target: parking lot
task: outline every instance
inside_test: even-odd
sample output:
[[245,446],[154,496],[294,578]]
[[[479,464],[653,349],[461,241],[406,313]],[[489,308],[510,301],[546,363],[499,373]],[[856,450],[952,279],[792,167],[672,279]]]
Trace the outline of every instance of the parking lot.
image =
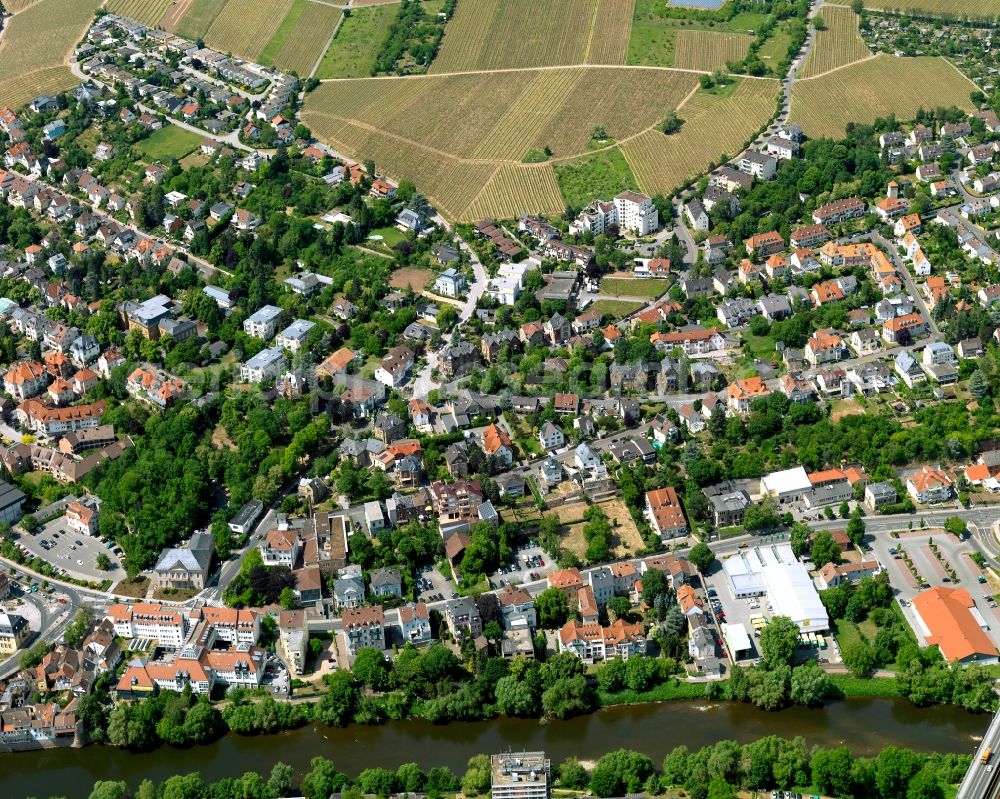
[[422,571],[418,570],[416,592],[418,601],[429,602],[448,600],[455,592],[455,588],[451,580],[445,577],[436,566],[424,566]]
[[[43,528],[33,535],[21,535],[20,542],[30,553],[47,561],[59,569],[65,569],[70,576],[80,579],[100,581],[106,579],[114,581],[123,579],[126,575],[114,553],[99,539],[69,530],[65,516],[61,516],[45,524]],[[97,555],[103,552],[111,559],[113,567],[110,571],[103,571],[97,568]]]
[[515,585],[532,582],[542,579],[556,568],[554,560],[534,541],[520,547],[515,551],[513,562],[490,577],[491,585],[495,588],[500,588],[506,585]]
[[[755,635],[753,620],[760,618],[769,621],[773,615],[773,611],[766,595],[752,598],[738,599],[733,597],[725,572],[722,567],[716,564],[710,574],[704,576],[706,593],[702,595],[703,601],[707,601],[706,608],[718,621],[733,624],[742,624],[750,638],[754,651],[749,657],[741,658],[739,662],[745,664],[755,661],[761,657],[759,637]],[[800,646],[796,653],[800,660],[815,658],[822,662],[841,663],[840,653],[832,634],[824,634],[826,649],[821,649],[810,646]],[[716,616],[718,608],[723,612],[721,617]]]
[[[909,556],[916,570],[930,587],[946,586],[966,589],[988,623],[987,634],[1000,648],[1000,611],[990,592],[988,585],[979,583],[980,570],[966,555],[973,550],[970,544],[958,541],[955,537],[940,530],[916,530],[901,534],[897,540],[883,535],[872,540],[872,550],[887,571],[905,617],[921,643],[925,643],[918,620],[911,604],[913,599],[921,590],[903,559],[889,552],[890,548],[903,549]],[[942,566],[929,549],[928,539],[932,539],[958,576],[957,580],[946,577]]]

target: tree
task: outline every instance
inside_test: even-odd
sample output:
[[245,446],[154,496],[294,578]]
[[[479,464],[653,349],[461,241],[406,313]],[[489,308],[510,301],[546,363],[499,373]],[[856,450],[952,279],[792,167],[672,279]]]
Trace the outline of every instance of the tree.
[[781,664],[774,666],[769,665],[765,668],[759,667],[752,668],[747,674],[749,686],[748,695],[751,702],[766,710],[775,710],[780,708],[786,703],[789,693],[789,688],[791,669],[788,665]]
[[878,657],[873,647],[866,641],[857,641],[847,645],[842,651],[842,658],[843,662],[855,677],[865,677],[871,674],[878,661]]
[[810,660],[795,668],[792,673],[790,698],[797,704],[808,706],[820,706],[828,693],[830,685],[829,677],[814,660]]
[[708,545],[703,542],[699,542],[693,547],[689,553],[688,558],[691,563],[695,565],[699,572],[705,572],[715,559],[715,555]]
[[42,526],[38,519],[32,514],[28,514],[21,518],[21,527],[30,534],[36,533]]
[[838,564],[841,560],[841,551],[829,531],[823,530],[817,532],[813,541],[811,551],[811,559],[816,569],[819,569],[828,563]]
[[780,665],[793,665],[800,632],[798,627],[790,618],[783,616],[774,616],[761,633],[760,644],[764,660],[769,668],[774,668]]
[[316,707],[316,718],[326,724],[333,726],[345,726],[351,719],[358,700],[358,692],[353,683],[349,672],[339,669],[327,678],[328,686],[327,690]]
[[301,790],[306,799],[327,799],[332,793],[339,792],[347,782],[346,775],[338,771],[328,759],[321,757],[315,757],[310,762],[311,769],[302,780]]
[[622,618],[628,615],[631,610],[631,601],[626,597],[617,596],[610,599],[607,604],[608,613],[616,618]]
[[851,775],[853,757],[846,746],[833,749],[818,749],[812,758],[810,764],[814,785],[822,794],[832,796],[844,796],[851,795],[853,787]]
[[850,514],[850,509],[849,504],[847,500],[843,500],[840,505],[838,511],[841,519],[847,519]]
[[589,712],[592,708],[594,700],[593,693],[585,677],[581,675],[558,679],[543,693],[542,698],[543,709],[546,714],[561,719]]
[[96,567],[102,571],[109,571],[114,567],[110,558],[105,552],[100,552],[96,558]]
[[906,791],[906,799],[943,799],[944,795],[940,780],[932,766],[928,765],[919,771],[910,781]]
[[859,15],[864,11],[864,0],[852,0],[851,7],[854,12]]
[[506,676],[497,681],[495,691],[496,702],[501,711],[509,716],[532,717],[538,715],[538,698],[531,684],[526,681],[522,681],[512,676]]
[[581,790],[586,788],[590,781],[590,777],[586,769],[576,757],[569,757],[558,768],[558,774],[560,787],[570,789]]
[[477,795],[484,794],[490,789],[492,782],[492,776],[490,756],[482,754],[474,756],[468,760],[466,772],[462,779],[462,790],[467,795]]
[[359,650],[353,663],[352,672],[356,679],[374,690],[383,691],[388,685],[388,673],[382,652],[375,649],[366,647]]
[[603,797],[620,796],[626,793],[638,792],[646,780],[653,772],[653,764],[648,756],[631,750],[621,749],[604,755],[597,761],[591,775],[591,789],[596,796]]
[[556,629],[562,626],[568,618],[569,610],[565,594],[557,588],[548,588],[536,597],[535,604],[538,615],[539,626],[545,629]]
[[790,538],[790,545],[795,557],[800,558],[806,553],[808,549],[811,532],[810,528],[805,523],[797,522],[791,527]]
[[866,526],[863,518],[861,514],[860,508],[855,508],[848,523],[846,530],[846,534],[855,547],[860,547],[863,541],[866,531]]
[[127,799],[129,795],[127,783],[123,781],[97,781],[94,785],[93,789],[89,795],[89,799]]

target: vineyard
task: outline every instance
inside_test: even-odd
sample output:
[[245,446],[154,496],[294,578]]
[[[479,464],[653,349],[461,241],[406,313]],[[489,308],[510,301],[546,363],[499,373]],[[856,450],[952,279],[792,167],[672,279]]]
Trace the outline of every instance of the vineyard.
[[275,34],[291,8],[293,0],[229,0],[215,19],[205,35],[205,39],[209,46],[224,52],[229,52],[255,61]]
[[173,0],[109,0],[106,7],[109,12],[133,19],[153,28],[158,25],[171,5]]
[[471,203],[458,216],[463,221],[472,221],[486,217],[505,218],[514,218],[525,212],[555,214],[561,212],[565,205],[551,166],[546,164],[536,166],[505,164],[500,166]]
[[835,6],[823,6],[819,12],[826,29],[817,31],[815,43],[811,52],[799,72],[799,77],[804,80],[872,56],[871,52],[858,33],[858,15],[848,8]]
[[161,20],[160,25],[166,30],[172,32],[176,32],[178,26],[191,7],[193,0],[176,0],[170,7]]
[[431,73],[594,63],[624,64],[630,28],[633,0],[547,0],[542,6],[534,0],[465,0],[458,4],[455,15],[447,25],[440,50],[431,67]]
[[970,18],[990,20],[1000,19],[1000,7],[995,0],[866,0],[865,6],[869,8],[896,12],[904,14],[915,11],[957,19]]
[[60,65],[37,70],[31,73],[28,80],[22,77],[15,77],[0,81],[0,105],[15,108],[22,106],[38,95],[43,94],[53,95],[70,88],[79,83],[68,67]]
[[11,18],[6,24],[0,44],[0,103],[15,106],[43,92],[43,86],[51,91],[63,90],[76,84],[65,64],[66,60],[91,20],[100,0],[39,0]]
[[301,76],[308,76],[319,58],[341,16],[341,11],[328,5],[308,2],[274,58],[274,64],[284,71],[294,71]]
[[[203,37],[212,25],[228,1],[226,0],[181,0],[178,5],[185,5],[186,9],[176,25],[175,31],[178,35],[193,40]],[[173,9],[168,13],[168,17],[174,17]]]
[[674,66],[678,68],[711,71],[717,68],[725,68],[727,63],[740,61],[745,58],[754,37],[746,34],[694,30],[678,29],[675,37]]
[[974,109],[969,96],[977,87],[943,58],[900,58],[881,55],[876,58],[849,66],[825,76],[799,82],[794,85],[791,98],[791,117],[811,137],[841,137],[848,122],[871,124],[877,118],[893,114],[899,119],[912,119],[919,109],[954,105],[969,111]]
[[16,14],[38,1],[39,0],[4,0],[3,6],[6,11],[11,14]]
[[579,155],[588,149],[592,127],[601,126],[608,137],[619,142],[660,122],[666,109],[674,108],[697,84],[693,74],[652,70],[625,70],[603,67],[575,68],[375,80],[355,80],[324,83],[307,97],[305,113],[317,112],[355,122],[459,158],[520,162],[528,149],[549,147],[555,157]]
[[706,170],[711,163],[718,163],[723,155],[736,155],[773,114],[779,87],[777,80],[756,80],[744,78],[729,95],[718,95],[703,91],[698,92],[677,111],[683,122],[680,132],[667,136],[654,129],[624,143],[621,147],[641,190],[649,194],[661,193],[668,194],[697,174]]

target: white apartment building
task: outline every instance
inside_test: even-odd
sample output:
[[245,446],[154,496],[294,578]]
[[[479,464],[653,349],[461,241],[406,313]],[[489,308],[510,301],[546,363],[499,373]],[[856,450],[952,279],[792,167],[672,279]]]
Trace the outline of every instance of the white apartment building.
[[640,236],[648,235],[656,230],[659,226],[658,213],[651,199],[646,195],[632,191],[627,191],[615,196],[614,201],[619,229],[623,231],[628,231]]
[[265,305],[257,310],[243,322],[244,331],[247,335],[267,341],[274,336],[278,319],[281,313],[281,309],[272,305]]

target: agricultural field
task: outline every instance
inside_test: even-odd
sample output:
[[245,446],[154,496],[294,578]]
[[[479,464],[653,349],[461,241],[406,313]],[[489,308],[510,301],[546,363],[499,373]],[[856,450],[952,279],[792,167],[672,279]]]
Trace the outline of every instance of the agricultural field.
[[[335,81],[322,84],[305,98],[304,120],[318,114],[378,129],[404,142],[411,142],[442,153],[472,160],[520,162],[528,149],[550,147],[555,158],[585,154],[593,126],[602,126],[612,141],[621,141],[660,123],[665,109],[675,108],[698,85],[694,74],[664,71],[620,70],[603,67],[577,68],[368,80]],[[511,126],[511,117],[517,120],[516,130]]]
[[541,6],[534,0],[466,0],[458,4],[455,14],[446,27],[440,50],[430,69],[431,74],[465,71],[594,63],[625,64],[633,0],[548,0]]
[[862,39],[858,31],[859,16],[851,9],[837,6],[822,6],[818,16],[822,17],[826,29],[817,31],[815,43],[811,52],[797,75],[804,80],[872,56],[871,52]]
[[[346,154],[359,159],[372,158],[391,177],[412,181],[448,214],[457,219],[511,215],[520,211],[559,212],[566,206],[551,162],[528,164],[521,162],[528,152],[549,147],[556,161],[588,155],[593,127],[602,127],[611,142],[623,143],[660,123],[665,110],[678,107],[698,86],[695,74],[657,70],[617,70],[607,66],[492,73],[325,82],[307,96],[302,119],[320,138]],[[615,152],[586,162],[586,168],[561,167],[566,185],[580,184],[579,197],[588,185],[599,188],[612,186],[596,180],[625,175],[629,185],[628,163]]]
[[958,19],[964,18],[994,20],[1000,19],[1000,7],[995,0],[865,0],[866,8],[890,11],[905,14],[909,12],[918,12]]
[[291,9],[294,0],[229,0],[212,23],[204,37],[209,46],[223,52],[229,52],[255,61],[276,33]]
[[571,160],[560,161],[553,165],[558,183],[567,206],[581,209],[597,197],[609,198],[627,189],[638,189],[635,178],[627,162],[617,146],[609,149]]
[[176,18],[173,31],[180,36],[193,40],[203,37],[212,25],[226,4],[228,0],[178,0],[176,6],[170,10],[164,18],[164,25],[169,31],[171,22]]
[[727,33],[722,32],[680,29],[676,34],[674,48],[674,66],[678,68],[712,71],[717,68],[725,68],[727,63],[742,61],[746,56],[754,37],[747,34]]
[[324,56],[316,73],[316,77],[321,79],[365,77],[370,75],[375,65],[377,54],[396,13],[396,6],[383,5],[360,9],[353,9],[350,16],[345,18]]
[[947,61],[937,57],[901,58],[881,55],[876,58],[845,67],[827,75],[797,82],[792,89],[790,117],[811,137],[841,137],[848,122],[871,124],[877,117],[886,117],[892,114],[901,119],[912,119],[919,109],[955,105],[967,111],[975,110],[969,95],[977,87]]
[[699,90],[677,112],[683,123],[680,131],[667,137],[654,128],[620,145],[642,191],[648,194],[669,193],[720,160],[722,155],[735,155],[772,116],[779,89],[779,81],[744,78],[735,81],[731,89],[720,93]]
[[204,137],[172,124],[168,124],[153,133],[147,138],[139,142],[135,146],[145,159],[151,162],[159,161],[168,163],[175,160],[180,160],[198,148]]
[[91,21],[95,11],[100,4],[99,0],[39,0],[11,18],[6,24],[0,44],[0,103],[16,106],[43,92],[42,84],[48,92],[65,90],[77,83],[66,66],[69,55]]
[[273,63],[279,68],[286,71],[293,71],[303,77],[309,76],[321,55],[341,17],[341,10],[324,4],[308,2],[292,25],[287,35],[273,57]]
[[426,286],[433,281],[435,277],[435,273],[428,269],[409,267],[402,267],[394,270],[391,275],[389,282],[391,288],[402,290],[409,289],[415,292],[422,292]]
[[158,25],[171,5],[173,0],[109,0],[106,6],[107,11],[136,20],[148,26],[154,27]]
[[3,5],[4,9],[10,14],[16,14],[38,1],[39,0],[4,0]]

